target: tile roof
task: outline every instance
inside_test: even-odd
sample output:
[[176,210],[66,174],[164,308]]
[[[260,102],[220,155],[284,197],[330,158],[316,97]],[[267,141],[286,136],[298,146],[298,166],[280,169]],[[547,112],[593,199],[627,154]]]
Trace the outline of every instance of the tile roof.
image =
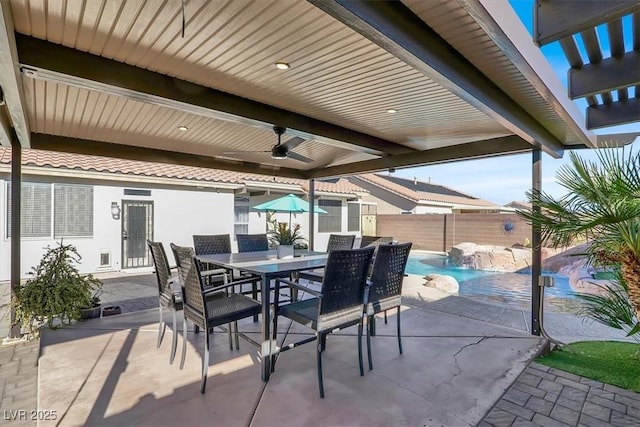
[[447,203],[458,205],[467,205],[483,207],[497,207],[494,203],[465,194],[445,186],[407,179],[387,176],[376,174],[364,174],[358,176],[360,179],[409,199],[416,203],[434,202]]
[[[191,180],[235,184],[242,184],[248,181],[270,183],[299,185],[303,191],[308,191],[308,180],[237,172],[205,168],[159,163],[154,163],[86,155],[30,149],[24,149],[22,153],[22,165],[36,167],[123,174],[127,175]],[[315,190],[324,192],[349,195],[366,192],[367,191],[344,179],[340,179],[335,182],[328,182],[316,181]],[[11,164],[11,148],[0,147],[0,164]]]

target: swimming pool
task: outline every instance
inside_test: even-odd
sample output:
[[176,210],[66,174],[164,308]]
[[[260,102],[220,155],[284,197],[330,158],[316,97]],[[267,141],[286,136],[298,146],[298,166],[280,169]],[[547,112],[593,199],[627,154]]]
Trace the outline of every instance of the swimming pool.
[[[504,304],[515,308],[530,309],[531,305],[531,275],[526,273],[495,272],[469,269],[446,265],[447,256],[423,253],[412,253],[409,258],[406,269],[406,273],[419,275],[438,274],[453,276],[459,282],[459,294],[468,297],[488,302]],[[545,307],[557,312],[571,312],[579,305],[578,300],[573,294],[567,277],[552,273],[544,273],[555,277],[555,287],[545,289]]]

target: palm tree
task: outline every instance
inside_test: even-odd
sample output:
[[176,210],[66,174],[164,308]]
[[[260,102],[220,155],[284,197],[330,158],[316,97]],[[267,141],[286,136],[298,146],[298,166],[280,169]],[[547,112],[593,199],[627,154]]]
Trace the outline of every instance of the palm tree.
[[570,164],[561,167],[556,176],[558,183],[567,190],[567,194],[557,199],[545,193],[530,192],[526,195],[534,206],[539,205],[541,210],[521,211],[518,213],[527,219],[533,226],[540,226],[543,244],[549,244],[554,247],[563,247],[582,241],[587,241],[586,257],[591,264],[619,268],[626,285],[628,297],[636,317],[636,323],[640,317],[640,153],[636,153],[613,149],[603,149],[598,151],[598,163],[583,159],[572,151],[570,155]]

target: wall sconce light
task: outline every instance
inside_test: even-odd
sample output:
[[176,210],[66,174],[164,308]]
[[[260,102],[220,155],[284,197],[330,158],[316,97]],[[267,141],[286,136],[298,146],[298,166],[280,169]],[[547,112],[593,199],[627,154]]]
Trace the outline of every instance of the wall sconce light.
[[121,211],[119,206],[117,202],[112,202],[111,205],[111,214],[113,219],[115,220],[119,220],[120,218],[120,213]]

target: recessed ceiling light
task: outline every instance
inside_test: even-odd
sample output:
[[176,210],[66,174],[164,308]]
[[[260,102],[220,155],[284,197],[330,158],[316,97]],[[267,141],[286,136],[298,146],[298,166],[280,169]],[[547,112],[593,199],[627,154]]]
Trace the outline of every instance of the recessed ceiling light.
[[386,112],[389,113],[397,113],[398,110],[396,109],[387,109]]
[[188,129],[188,127],[184,125],[182,125],[177,128],[181,131],[187,131]]
[[291,67],[290,66],[288,63],[284,62],[276,62],[275,65],[276,68],[280,70],[287,70]]

